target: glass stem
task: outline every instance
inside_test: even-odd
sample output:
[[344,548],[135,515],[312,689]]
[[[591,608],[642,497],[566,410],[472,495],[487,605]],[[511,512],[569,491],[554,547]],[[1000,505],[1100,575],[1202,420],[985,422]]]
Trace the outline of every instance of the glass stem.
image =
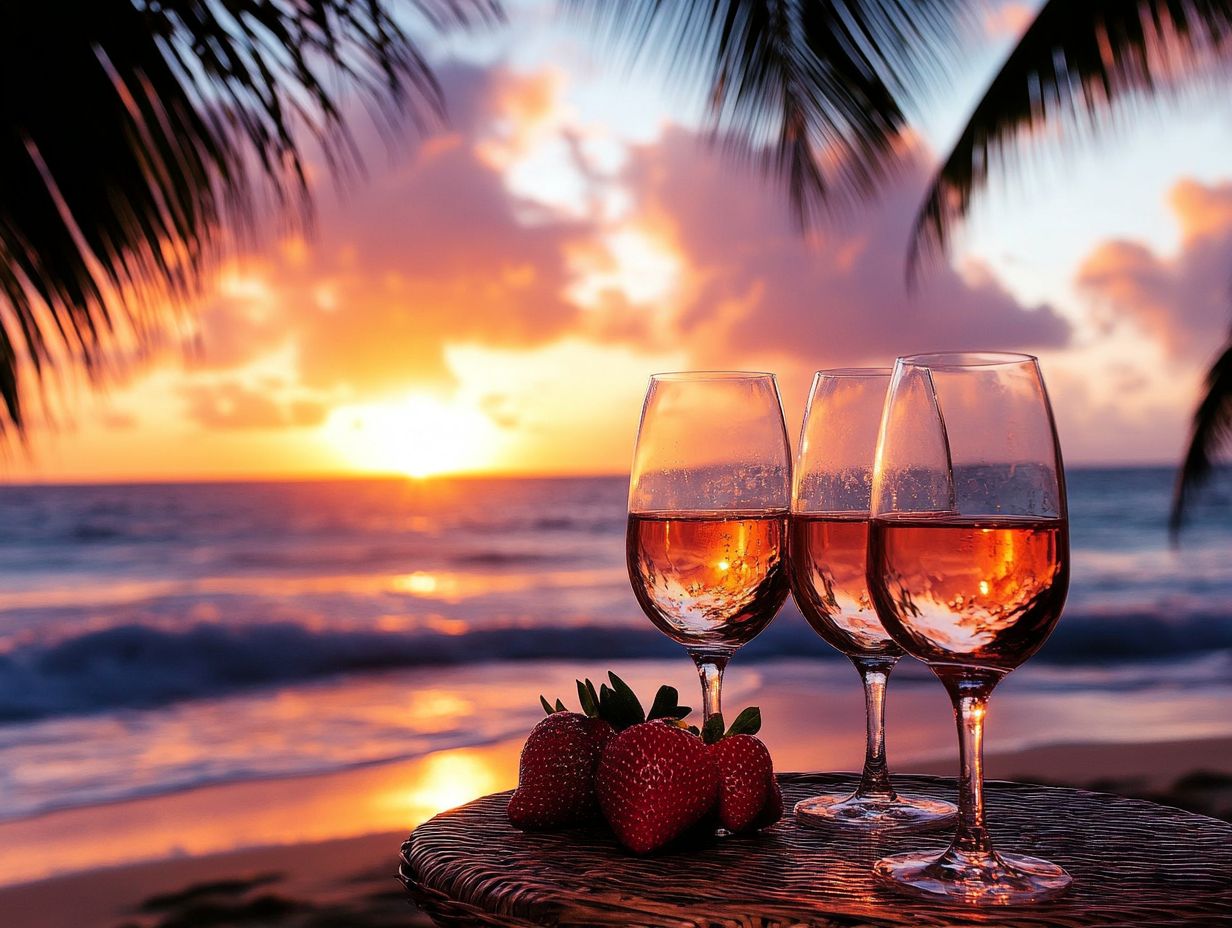
[[949,853],[957,852],[981,855],[992,854],[993,850],[985,825],[983,778],[983,747],[984,723],[989,697],[1001,675],[968,679],[945,681],[953,702],[960,743],[959,802],[958,826]]
[[703,699],[703,721],[721,713],[721,693],[723,674],[730,657],[729,653],[709,651],[689,651],[697,667],[701,683]]
[[898,657],[853,657],[852,661],[863,680],[866,705],[866,751],[861,781],[856,793],[857,797],[883,800],[893,802],[896,798],[890,780],[885,747],[885,713],[886,689],[889,675],[897,661]]

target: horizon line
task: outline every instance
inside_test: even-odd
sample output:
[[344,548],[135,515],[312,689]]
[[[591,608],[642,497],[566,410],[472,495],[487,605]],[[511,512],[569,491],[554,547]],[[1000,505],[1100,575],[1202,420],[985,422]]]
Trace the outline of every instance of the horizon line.
[[[482,471],[462,471],[458,472],[415,476],[397,472],[380,473],[330,472],[277,475],[273,474],[232,475],[168,476],[141,475],[92,478],[81,476],[50,477],[46,479],[0,479],[0,488],[116,486],[205,485],[223,484],[377,482],[394,481],[417,484],[429,484],[440,481],[475,480],[628,479],[628,471],[539,472],[521,471],[496,472]],[[1174,461],[1162,462],[1081,462],[1066,464],[1066,471],[1101,470],[1118,469],[1122,470],[1179,469],[1179,464]],[[1216,462],[1216,470],[1232,466],[1230,462]]]

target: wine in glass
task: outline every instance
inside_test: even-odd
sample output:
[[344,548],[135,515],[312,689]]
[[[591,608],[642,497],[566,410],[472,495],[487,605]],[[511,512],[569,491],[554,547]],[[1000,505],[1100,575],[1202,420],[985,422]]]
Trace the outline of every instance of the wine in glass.
[[631,476],[627,538],[627,565],[632,586],[643,611],[662,632],[685,647],[695,662],[702,682],[704,717],[720,713],[722,675],[731,655],[767,627],[787,597],[787,516],[791,493],[790,454],[777,384],[772,374],[734,372],[690,372],[653,375],[644,403]]
[[1061,866],[1036,858],[994,851],[985,827],[982,758],[984,720],[993,687],[1042,645],[1059,619],[1069,583],[1068,524],[1062,461],[1051,408],[1036,358],[1026,355],[984,352],[919,355],[900,358],[895,366],[881,424],[873,482],[867,583],[882,624],[905,651],[930,665],[953,700],[960,739],[959,817],[956,835],[948,850],[901,854],[879,860],[875,875],[895,886],[925,896],[982,905],[1015,904],[1053,898],[1072,882]]
[[865,574],[873,459],[890,373],[889,368],[818,371],[814,378],[802,427],[795,469],[789,540],[791,589],[798,605],[815,632],[851,660],[864,683],[867,733],[865,760],[860,784],[854,793],[825,794],[801,800],[794,808],[797,820],[808,825],[834,825],[867,830],[891,828],[921,830],[949,825],[955,820],[956,807],[942,800],[900,797],[890,781],[885,748],[885,704],[888,676],[904,652],[883,629],[868,593]]

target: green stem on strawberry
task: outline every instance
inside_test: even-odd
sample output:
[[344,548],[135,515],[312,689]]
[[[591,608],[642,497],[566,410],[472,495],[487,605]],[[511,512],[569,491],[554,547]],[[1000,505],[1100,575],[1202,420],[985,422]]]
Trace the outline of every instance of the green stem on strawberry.
[[713,744],[727,737],[740,734],[755,735],[760,731],[761,725],[760,707],[747,707],[736,718],[730,727],[725,730],[722,713],[717,713],[707,718],[701,729],[698,733],[706,744]]
[[560,699],[557,699],[554,707],[543,695],[539,695],[540,702],[547,715],[551,715],[555,713],[568,711]]
[[[691,707],[679,705],[679,693],[674,687],[663,685],[657,691],[649,713],[645,711],[639,699],[629,686],[614,673],[608,672],[609,684],[602,684],[597,691],[590,679],[576,681],[577,691],[582,712],[585,716],[606,720],[618,731],[646,721],[662,720],[676,722],[688,716],[692,711]],[[540,703],[548,715],[569,711],[561,700],[557,699],[554,705],[541,695]]]

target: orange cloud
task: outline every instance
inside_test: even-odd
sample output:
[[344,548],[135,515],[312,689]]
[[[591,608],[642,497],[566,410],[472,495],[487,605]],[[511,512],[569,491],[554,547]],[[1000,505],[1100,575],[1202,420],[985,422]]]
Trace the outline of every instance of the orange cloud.
[[484,128],[482,140],[477,149],[482,159],[495,168],[504,168],[518,158],[526,155],[535,144],[552,131],[552,125],[561,110],[560,98],[565,81],[564,75],[554,69],[530,74],[505,74],[492,96],[492,107],[498,118]]
[[988,8],[983,15],[983,26],[987,36],[994,39],[1011,38],[1017,39],[1035,19],[1035,8],[1024,3],[1010,2]]
[[1092,300],[1098,318],[1111,328],[1124,318],[1162,345],[1170,355],[1192,361],[1205,359],[1226,330],[1229,321],[1228,272],[1232,246],[1232,183],[1209,185],[1187,179],[1176,183],[1168,197],[1182,233],[1181,249],[1172,257],[1161,256],[1142,243],[1114,239],[1098,246],[1082,261],[1074,283]]
[[1208,186],[1191,179],[1182,179],[1176,183],[1170,192],[1169,202],[1177,216],[1184,241],[1188,245],[1207,237],[1226,235],[1232,227],[1232,183]]
[[225,382],[214,386],[192,385],[182,388],[181,393],[186,402],[189,417],[204,427],[218,429],[277,429],[291,427],[313,427],[325,422],[327,411],[322,403],[307,400],[277,401],[269,395],[236,382]]
[[[511,179],[484,152],[495,122],[512,138],[523,121],[542,131],[569,134],[569,126],[542,127],[558,109],[559,78],[456,69],[446,74],[454,120],[445,144],[430,138],[393,169],[323,216],[314,243],[291,242],[233,277],[203,318],[206,364],[235,371],[276,349],[289,349],[296,389],[329,406],[404,394],[417,387],[459,385],[446,353],[451,345],[524,352],[571,338],[648,353],[684,353],[692,367],[737,366],[777,359],[802,368],[885,361],[897,353],[932,348],[1061,346],[1069,340],[1069,325],[1048,306],[1022,307],[988,271],[939,268],[917,300],[909,299],[901,278],[909,221],[928,172],[919,154],[880,200],[806,244],[790,222],[780,191],[734,169],[690,133],[679,129],[631,151],[622,172],[599,182],[620,188],[629,205],[617,218],[599,213],[578,221],[541,208],[529,214]],[[287,411],[213,387],[192,395],[191,417],[208,427],[288,423]],[[474,399],[504,429],[528,426],[508,402]]]
[[292,346],[300,385],[327,393],[340,389],[354,396],[386,393],[414,383],[448,383],[451,376],[442,354],[447,343],[472,341],[494,346],[527,347],[561,336],[576,319],[578,310],[562,296],[569,278],[565,248],[585,227],[559,219],[525,223],[497,168],[483,160],[480,141],[495,118],[516,126],[542,117],[552,98],[554,82],[457,68],[442,75],[449,93],[452,122],[449,134],[419,143],[398,166],[379,176],[320,217],[318,237],[310,243],[294,241],[231,275],[202,312],[199,367],[222,369],[239,368],[282,344]]

